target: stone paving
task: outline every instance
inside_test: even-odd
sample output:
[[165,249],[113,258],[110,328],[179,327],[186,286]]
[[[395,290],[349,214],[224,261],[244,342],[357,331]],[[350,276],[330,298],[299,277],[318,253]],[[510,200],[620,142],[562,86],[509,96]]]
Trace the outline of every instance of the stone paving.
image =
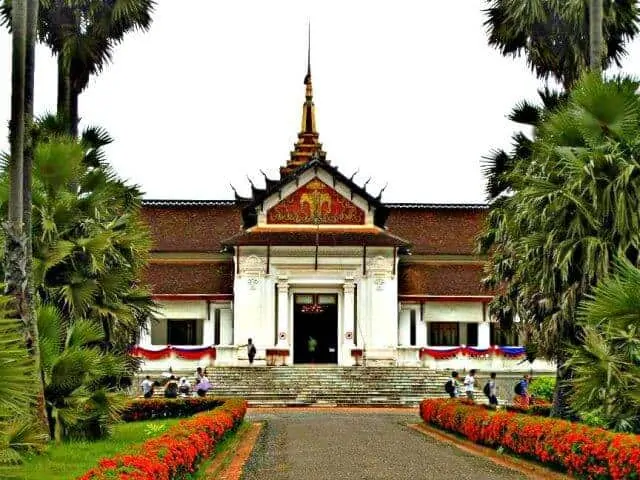
[[268,480],[379,479],[480,480],[491,479],[502,480],[525,479],[522,474],[497,465],[488,460],[462,451],[453,446],[441,443],[405,426],[420,421],[416,410],[394,410],[300,409],[272,410],[250,409],[247,420],[265,422],[265,426],[245,467],[242,478],[246,480]]

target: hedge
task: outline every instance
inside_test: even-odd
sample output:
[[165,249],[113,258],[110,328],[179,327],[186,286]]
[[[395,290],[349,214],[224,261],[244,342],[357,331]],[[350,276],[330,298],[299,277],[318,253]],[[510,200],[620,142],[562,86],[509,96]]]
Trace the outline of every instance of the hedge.
[[597,480],[614,479],[640,479],[640,436],[631,434],[622,434],[567,421],[505,411],[491,411],[479,406],[467,405],[455,400],[429,399],[420,403],[420,416],[427,423],[448,431],[460,434],[474,442],[496,448],[500,447],[513,453],[536,460],[580,478]]
[[189,397],[173,399],[162,398],[136,399],[129,402],[122,414],[122,420],[128,422],[153,419],[158,418],[170,418],[189,417],[197,413],[211,410],[218,407],[225,401],[214,397]]
[[211,411],[198,414],[191,418],[183,420],[170,428],[164,434],[133,447],[125,454],[120,454],[110,458],[102,459],[95,468],[78,478],[78,480],[185,480],[190,479],[200,463],[211,455],[215,450],[216,444],[229,432],[235,429],[243,420],[247,407],[246,400],[232,399],[226,401],[220,406]]

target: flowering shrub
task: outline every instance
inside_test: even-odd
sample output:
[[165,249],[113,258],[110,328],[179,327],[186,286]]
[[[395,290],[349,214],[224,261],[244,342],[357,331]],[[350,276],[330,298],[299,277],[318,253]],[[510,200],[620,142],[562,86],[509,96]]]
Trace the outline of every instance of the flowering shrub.
[[238,399],[226,400],[221,406],[209,412],[201,413],[192,418],[183,420],[169,429],[162,436],[151,439],[129,450],[128,454],[122,454],[109,458],[102,459],[97,466],[82,476],[78,480],[187,480],[202,461],[212,454],[218,441],[222,439],[226,433],[236,428],[243,420],[247,407],[246,401]]
[[223,404],[223,400],[207,397],[190,397],[173,399],[163,398],[136,399],[129,402],[122,414],[122,419],[126,422],[145,420],[159,418],[167,418],[188,417],[200,412],[211,410]]
[[492,411],[480,406],[468,405],[455,400],[429,399],[420,403],[420,415],[425,422],[449,431],[460,434],[477,443],[493,447],[501,447],[517,454],[549,464],[579,478],[596,480],[615,479],[640,479],[640,436],[629,434],[617,434],[601,429],[557,419],[540,417],[535,415],[524,415],[507,411]]

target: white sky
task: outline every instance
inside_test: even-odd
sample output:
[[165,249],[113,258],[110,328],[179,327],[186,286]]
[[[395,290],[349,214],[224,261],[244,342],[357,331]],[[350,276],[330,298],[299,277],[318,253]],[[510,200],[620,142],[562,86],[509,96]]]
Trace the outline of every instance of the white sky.
[[[511,107],[522,98],[534,99],[541,82],[535,79],[522,60],[505,59],[487,45],[482,16],[483,0],[448,1],[400,0],[389,2],[322,0],[258,1],[160,0],[150,32],[129,35],[114,53],[113,63],[80,96],[80,113],[84,124],[101,125],[117,140],[108,150],[109,160],[121,175],[142,186],[147,198],[231,199],[230,183],[248,195],[247,174],[262,185],[261,169],[276,178],[278,167],[286,162],[300,126],[306,64],[306,19],[312,22],[312,68],[318,127],[328,158],[348,176],[359,168],[358,183],[372,177],[368,190],[375,194],[388,181],[383,200],[391,202],[483,202],[484,186],[479,160],[494,147],[506,147],[516,126],[505,118]],[[37,51],[36,114],[56,109],[56,62],[45,47]],[[10,37],[5,30],[0,35],[0,122],[7,126],[10,110]],[[635,75],[640,71],[640,41],[631,44],[624,70]],[[6,128],[0,138],[0,150],[8,150]]]

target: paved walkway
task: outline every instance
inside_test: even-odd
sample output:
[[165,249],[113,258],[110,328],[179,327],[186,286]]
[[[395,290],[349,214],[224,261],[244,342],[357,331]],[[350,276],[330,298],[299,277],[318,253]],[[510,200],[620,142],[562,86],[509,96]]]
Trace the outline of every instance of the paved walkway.
[[469,454],[410,429],[406,425],[420,420],[415,411],[350,411],[340,410],[312,411],[292,409],[277,411],[261,411],[257,409],[249,411],[248,420],[266,422],[260,437],[245,467],[243,480],[322,480],[326,479],[417,480],[421,479],[438,480],[452,479],[461,480],[510,480],[527,478],[518,473],[496,465],[488,460]]

